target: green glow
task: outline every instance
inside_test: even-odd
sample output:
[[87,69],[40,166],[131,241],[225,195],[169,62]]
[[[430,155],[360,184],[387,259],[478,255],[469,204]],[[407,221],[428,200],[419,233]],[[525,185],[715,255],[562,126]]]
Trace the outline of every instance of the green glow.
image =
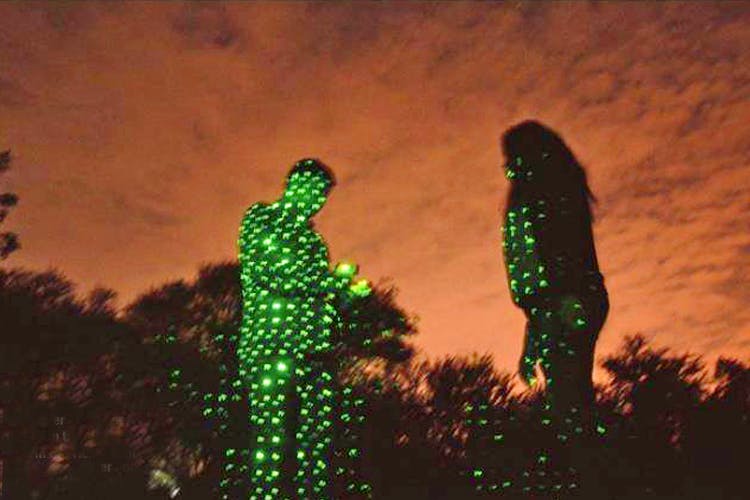
[[[343,327],[337,304],[367,296],[372,292],[367,280],[353,281],[358,269],[355,263],[344,262],[331,269],[325,242],[310,224],[310,218],[324,205],[331,183],[324,167],[315,160],[307,159],[297,163],[288,177],[285,191],[281,199],[271,204],[258,203],[247,209],[240,228],[239,245],[243,307],[243,317],[237,348],[240,378],[231,385],[244,385],[249,391],[249,421],[256,443],[245,449],[245,453],[225,453],[239,465],[244,465],[243,456],[253,456],[249,474],[251,498],[279,499],[284,498],[333,498],[332,475],[335,468],[330,465],[337,455],[336,434],[354,435],[336,428],[351,422],[356,404],[337,382],[338,361],[330,356],[337,347],[336,333]],[[342,456],[349,460],[359,458],[359,450],[348,442]],[[371,491],[367,483],[356,482],[354,486],[363,492]]]
[[334,271],[334,274],[340,277],[351,278],[355,276],[357,272],[357,267],[355,264],[347,262],[342,262],[337,265]]
[[372,292],[369,281],[365,279],[361,279],[354,283],[350,286],[350,290],[351,294],[357,297],[363,298],[369,296]]
[[[523,352],[519,365],[519,374],[532,388],[536,383],[537,368],[543,373],[545,384],[545,402],[540,423],[552,430],[559,441],[567,446],[576,446],[591,435],[603,434],[604,428],[594,427],[591,412],[593,405],[583,394],[587,383],[585,366],[592,358],[587,350],[594,347],[586,336],[596,336],[594,311],[587,311],[590,303],[596,308],[606,297],[601,276],[587,241],[580,242],[588,229],[576,185],[572,189],[558,181],[550,169],[557,168],[555,151],[536,150],[529,137],[517,136],[519,142],[508,146],[505,173],[511,184],[511,191],[501,230],[503,255],[508,285],[513,302],[525,312],[527,323]],[[534,483],[534,476],[542,477],[556,465],[557,455],[543,454],[524,476],[533,483],[520,485],[521,490],[546,489],[544,480]],[[575,483],[568,482],[567,489],[576,487]]]

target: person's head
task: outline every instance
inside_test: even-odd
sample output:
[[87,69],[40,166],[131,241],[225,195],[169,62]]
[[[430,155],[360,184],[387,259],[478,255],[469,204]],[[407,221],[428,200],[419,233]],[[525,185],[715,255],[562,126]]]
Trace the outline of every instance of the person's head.
[[334,175],[330,168],[317,159],[308,158],[298,161],[291,169],[287,177],[287,182],[285,191],[281,201],[284,209],[292,211],[306,218],[311,217],[321,209],[325,202],[328,194],[336,183]]
[[532,181],[545,177],[565,175],[564,169],[570,170],[573,163],[577,163],[573,154],[561,138],[549,128],[536,121],[528,120],[513,126],[504,133],[501,140],[501,145],[506,161],[506,176],[513,182],[523,182]]
[[534,120],[528,120],[515,125],[507,130],[501,138],[501,148],[505,158],[505,175],[511,181],[513,189],[525,189],[542,191],[551,193],[565,191],[582,193],[589,201],[595,201],[595,198],[589,189],[584,169],[568,146],[558,134],[548,127]]

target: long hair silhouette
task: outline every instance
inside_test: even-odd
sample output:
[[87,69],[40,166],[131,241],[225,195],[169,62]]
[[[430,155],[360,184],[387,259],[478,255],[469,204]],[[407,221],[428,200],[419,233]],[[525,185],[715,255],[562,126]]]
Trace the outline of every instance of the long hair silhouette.
[[526,120],[508,129],[502,136],[501,147],[505,157],[511,161],[519,156],[525,158],[527,162],[539,165],[533,179],[520,178],[512,183],[508,203],[516,199],[520,191],[526,189],[552,194],[562,192],[574,193],[578,192],[588,201],[586,217],[589,223],[593,220],[592,205],[598,203],[597,199],[590,189],[584,168],[560,135],[548,127],[535,120]]

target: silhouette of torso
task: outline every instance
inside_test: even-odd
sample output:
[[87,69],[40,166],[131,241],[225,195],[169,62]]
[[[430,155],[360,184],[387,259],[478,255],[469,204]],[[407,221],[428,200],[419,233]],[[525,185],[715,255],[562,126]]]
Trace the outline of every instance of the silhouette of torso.
[[503,229],[503,242],[504,260],[512,298],[517,305],[525,310],[553,301],[567,294],[581,298],[597,296],[606,293],[602,276],[599,271],[590,224],[584,214],[586,200],[581,196],[572,196],[568,194],[546,194],[519,190],[511,200],[506,211]]
[[322,238],[306,221],[296,221],[292,215],[286,214],[278,207],[256,203],[247,213],[243,222],[240,238],[240,258],[244,308],[244,325],[247,331],[243,338],[247,344],[261,350],[258,355],[266,355],[283,350],[302,358],[307,353],[323,351],[330,347],[332,326],[339,319],[336,310],[326,299],[325,294],[331,283],[327,248]]

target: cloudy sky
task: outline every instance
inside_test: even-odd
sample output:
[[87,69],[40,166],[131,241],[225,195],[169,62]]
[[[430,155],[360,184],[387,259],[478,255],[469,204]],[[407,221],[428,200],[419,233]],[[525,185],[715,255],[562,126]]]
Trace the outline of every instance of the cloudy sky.
[[119,290],[121,305],[148,287],[193,274],[200,264],[234,257],[239,220],[248,204],[278,197],[288,166],[301,157],[316,155],[334,167],[340,182],[316,223],[328,241],[333,261],[351,257],[374,282],[387,278],[400,289],[400,303],[419,318],[419,345],[428,356],[491,351],[501,368],[514,369],[521,347],[524,316],[510,301],[501,259],[499,210],[506,193],[497,139],[508,126],[532,117],[559,131],[586,167],[592,189],[600,200],[593,231],[612,306],[599,346],[600,356],[618,347],[624,335],[641,332],[657,344],[707,355],[750,356],[750,126],[750,3],[468,3],[363,3],[100,4],[56,2],[0,4],[0,148],[14,150],[14,167],[0,182],[20,195],[22,201],[3,226],[19,232],[24,248],[4,263],[38,269],[57,267],[86,290],[99,283]]

